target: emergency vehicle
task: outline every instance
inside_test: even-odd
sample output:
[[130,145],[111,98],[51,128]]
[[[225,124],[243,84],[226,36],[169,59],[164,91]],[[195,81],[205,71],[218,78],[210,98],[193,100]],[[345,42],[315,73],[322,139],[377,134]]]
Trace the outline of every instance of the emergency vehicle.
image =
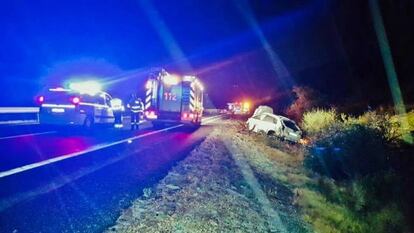
[[250,113],[250,103],[248,102],[235,102],[233,103],[228,103],[228,110],[231,114],[238,115],[246,115]]
[[83,83],[78,83],[70,85],[70,88],[63,88],[61,87],[48,89],[41,95],[37,97],[37,101],[40,106],[39,113],[39,124],[56,125],[80,125],[89,128],[96,124],[114,124],[114,114],[110,104],[112,99],[110,95],[100,90],[97,84],[90,82]]
[[145,118],[153,123],[155,127],[160,126],[166,123],[184,123],[190,125],[197,126],[201,124],[203,112],[203,86],[196,76],[179,76],[170,74],[163,69],[159,71],[151,73],[147,81],[146,86],[145,111]]

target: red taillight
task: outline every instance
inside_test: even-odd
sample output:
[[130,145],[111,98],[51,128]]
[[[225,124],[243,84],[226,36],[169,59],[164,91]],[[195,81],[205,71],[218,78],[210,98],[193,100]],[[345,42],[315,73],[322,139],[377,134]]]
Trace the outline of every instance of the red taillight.
[[37,97],[37,101],[40,105],[41,104],[44,102],[45,98],[44,96],[41,96]]
[[72,105],[73,104],[75,104],[76,105],[80,103],[80,98],[78,97],[75,97],[71,98]]
[[185,119],[193,119],[194,118],[194,114],[192,113],[183,113],[182,118]]

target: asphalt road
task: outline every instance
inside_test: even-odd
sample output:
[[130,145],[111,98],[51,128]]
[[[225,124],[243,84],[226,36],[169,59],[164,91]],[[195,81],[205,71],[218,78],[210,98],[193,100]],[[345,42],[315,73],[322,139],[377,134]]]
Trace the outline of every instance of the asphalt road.
[[167,174],[169,169],[178,161],[182,159],[209,134],[214,126],[214,122],[221,118],[217,116],[204,119],[203,126],[196,130],[187,128],[180,125],[171,125],[161,129],[151,129],[150,124],[144,123],[139,131],[111,129],[98,129],[88,133],[74,130],[57,130],[49,129],[36,125],[0,127],[0,232],[101,232],[114,223],[123,209],[129,206],[133,200],[141,195],[144,188],[154,185]]

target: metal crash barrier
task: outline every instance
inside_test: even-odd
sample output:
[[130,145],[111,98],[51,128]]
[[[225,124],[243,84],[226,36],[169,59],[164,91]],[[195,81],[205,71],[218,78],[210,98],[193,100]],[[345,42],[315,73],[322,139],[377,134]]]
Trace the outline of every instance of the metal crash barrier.
[[0,107],[0,125],[9,124],[37,124],[39,120],[38,118],[39,108],[37,107]]

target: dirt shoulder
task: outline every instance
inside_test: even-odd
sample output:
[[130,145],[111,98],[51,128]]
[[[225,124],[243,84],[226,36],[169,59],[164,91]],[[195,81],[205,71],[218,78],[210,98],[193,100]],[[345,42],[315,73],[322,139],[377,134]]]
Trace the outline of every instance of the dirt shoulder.
[[270,147],[263,149],[266,143],[260,144],[260,139],[243,131],[240,122],[227,120],[221,123],[187,158],[177,164],[162,181],[154,187],[150,187],[144,190],[144,195],[135,201],[132,206],[123,212],[115,226],[109,228],[106,232],[309,232],[307,225],[302,222],[298,212],[294,205],[294,193],[282,182],[277,182],[283,171],[278,174],[273,174],[277,167],[277,160],[269,159],[269,156],[290,156]]

